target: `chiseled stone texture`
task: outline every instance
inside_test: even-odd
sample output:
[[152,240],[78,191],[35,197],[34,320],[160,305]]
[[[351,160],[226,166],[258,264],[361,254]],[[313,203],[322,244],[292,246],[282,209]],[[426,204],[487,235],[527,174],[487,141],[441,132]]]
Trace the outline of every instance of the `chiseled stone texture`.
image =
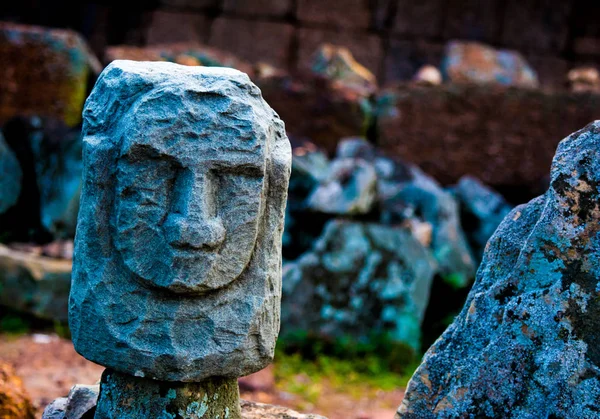
[[409,229],[375,224],[333,220],[325,226],[323,234],[315,243],[312,249],[301,256],[297,261],[287,264],[284,271],[284,297],[282,305],[282,333],[308,331],[317,335],[333,338],[351,337],[359,341],[368,339],[371,334],[389,335],[394,342],[402,342],[418,350],[420,335],[420,326],[428,301],[431,282],[438,266],[430,253],[411,233]]
[[0,215],[16,203],[19,197],[21,190],[21,185],[22,173],[20,165],[15,155],[6,143],[6,142],[0,132]]
[[123,373],[168,381],[199,381],[211,376],[238,377],[263,369],[272,359],[278,329],[281,286],[281,236],[292,154],[281,120],[262,98],[259,90],[246,75],[233,69],[180,66],[172,63],[115,61],[104,70],[85,106],[83,132],[84,165],[83,186],[74,255],[73,282],[69,310],[70,325],[76,350],[88,359]]
[[596,418],[600,416],[600,302],[598,295],[600,228],[600,120],[562,140],[553,161],[550,187],[544,195],[514,209],[504,220],[490,240],[475,284],[460,315],[426,354],[422,363],[411,380],[397,418],[453,418],[476,417],[531,418]]

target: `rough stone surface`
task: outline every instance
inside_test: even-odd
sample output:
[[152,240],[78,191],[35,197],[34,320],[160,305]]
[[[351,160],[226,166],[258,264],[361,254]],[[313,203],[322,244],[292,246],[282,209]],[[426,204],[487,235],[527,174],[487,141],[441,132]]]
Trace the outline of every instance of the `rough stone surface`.
[[68,316],[68,303],[71,280],[71,261],[53,259],[29,253],[13,250],[0,245],[0,304],[50,320],[66,321]]
[[341,140],[337,153],[338,159],[354,159],[371,163],[375,169],[377,180],[377,199],[381,214],[381,221],[385,224],[408,224],[415,233],[425,224],[432,228],[430,240],[420,240],[424,243],[430,241],[432,253],[439,264],[440,273],[446,281],[457,287],[466,287],[474,276],[476,267],[465,237],[461,229],[458,204],[450,193],[443,190],[439,184],[417,167],[381,154],[370,144],[359,138]]
[[349,87],[354,90],[363,92],[366,95],[373,94],[377,89],[377,82],[375,77],[370,71],[355,60],[349,49],[329,44],[323,44],[315,53],[311,69],[314,73],[319,74],[330,79],[335,82]]
[[328,169],[328,173],[317,188],[316,187],[308,199],[308,207],[315,211],[340,215],[364,214],[369,212],[376,200],[377,184],[377,174],[372,164],[363,159],[351,158],[338,158],[333,161]]
[[6,143],[1,133],[0,134],[0,215],[17,202],[21,189],[21,184],[22,172],[18,160]]
[[242,416],[243,419],[326,419],[325,417],[314,414],[303,414],[284,407],[270,405],[242,400],[241,402]]
[[489,46],[475,42],[465,42],[453,41],[447,45],[444,58],[442,62],[442,72],[447,80],[454,83],[497,84],[501,85],[534,88],[539,84],[536,73],[525,60],[521,54],[515,51],[497,50]]
[[514,209],[504,220],[489,243],[475,284],[460,315],[428,352],[411,380],[397,417],[410,418],[504,417],[509,418],[557,417],[566,418],[596,418],[600,402],[600,363],[598,279],[600,268],[597,249],[600,214],[599,202],[600,168],[600,120],[561,141],[552,165],[550,187],[544,195]]
[[427,303],[436,264],[430,253],[411,233],[409,229],[375,224],[333,220],[327,224],[322,235],[314,244],[312,250],[302,255],[297,261],[287,264],[284,270],[284,297],[282,305],[282,334],[302,331],[331,338],[343,338],[350,337],[359,341],[364,341],[374,334],[389,336],[393,341],[405,343],[415,349],[419,348],[420,326]]
[[[96,419],[149,418],[218,418],[241,419],[239,392],[236,378],[209,378],[201,382],[187,383],[166,382],[135,377],[109,370],[103,373],[100,388],[100,394],[94,417]],[[72,406],[68,404],[67,411]]]
[[100,390],[99,385],[87,385],[77,384],[72,387],[67,398],[65,410],[65,417],[69,419],[83,419],[88,412],[92,412],[95,410]]
[[297,30],[297,37],[299,46],[297,51],[298,59],[297,65],[299,70],[303,71],[307,71],[311,69],[314,62],[314,55],[324,43],[328,43],[347,48],[352,54],[356,60],[360,64],[376,75],[380,72],[384,52],[381,38],[373,34],[344,30],[336,30],[329,27],[321,28],[306,28],[302,27]]
[[96,59],[92,56],[84,40],[75,32],[64,30],[58,30],[0,22],[0,61],[4,64],[0,69],[0,122],[4,122],[17,115],[36,114],[57,117],[69,125],[75,125],[81,121],[81,112],[86,93],[87,83],[90,67],[97,69],[99,66]]
[[211,376],[238,377],[260,370],[272,360],[278,330],[281,278],[281,235],[292,153],[282,123],[245,74],[230,69],[179,66],[171,63],[143,63],[115,61],[104,70],[86,104],[84,115],[84,181],[75,246],[73,282],[69,311],[70,325],[76,350],[90,360],[121,372],[167,381],[199,381]]
[[476,178],[469,176],[463,176],[453,190],[453,191],[459,202],[461,210],[461,223],[470,244],[479,261],[481,260],[486,244],[504,218],[511,211],[512,206],[507,203],[502,196],[482,183]]
[[0,362],[0,418],[7,419],[33,419],[35,416],[35,411],[24,387],[22,381],[16,374],[13,368],[6,363]]
[[67,407],[67,397],[62,397],[56,399],[46,406],[42,415],[42,419],[65,419],[65,411]]

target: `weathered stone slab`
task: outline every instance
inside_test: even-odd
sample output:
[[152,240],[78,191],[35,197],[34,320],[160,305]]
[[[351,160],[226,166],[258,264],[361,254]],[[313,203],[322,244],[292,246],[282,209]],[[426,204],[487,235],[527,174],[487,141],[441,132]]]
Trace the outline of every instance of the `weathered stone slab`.
[[598,256],[600,215],[600,120],[564,139],[559,145],[552,165],[550,187],[544,195],[514,209],[504,220],[488,244],[477,279],[461,313],[427,353],[411,380],[397,417],[409,418],[504,417],[509,418],[553,417],[570,418],[596,418],[600,402],[600,363],[598,278],[600,274],[600,261]]
[[72,264],[70,260],[59,260],[10,249],[0,245],[0,304],[21,311],[26,312],[45,319],[67,321],[68,301],[71,282],[71,268]]
[[143,63],[115,61],[104,70],[86,104],[84,115],[84,181],[77,232],[69,319],[76,350],[90,360],[131,375],[167,381],[200,381],[213,376],[236,378],[260,370],[271,362],[278,330],[281,278],[281,235],[292,153],[281,120],[262,98],[259,90],[244,74],[232,69],[182,66],[169,63]]
[[88,76],[91,68],[99,72],[99,65],[90,52],[85,42],[77,33],[66,30],[51,29],[0,22],[0,60],[3,64],[0,69],[0,123],[17,115],[32,114],[51,116],[62,120],[69,125],[75,125],[81,121],[81,113],[86,94]]

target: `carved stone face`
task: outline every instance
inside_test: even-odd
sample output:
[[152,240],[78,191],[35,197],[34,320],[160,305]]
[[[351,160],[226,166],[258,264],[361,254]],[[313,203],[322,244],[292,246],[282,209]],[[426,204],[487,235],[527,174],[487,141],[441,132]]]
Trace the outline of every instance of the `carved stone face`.
[[120,372],[165,381],[199,382],[210,377],[240,377],[260,370],[271,362],[279,329],[281,286],[281,240],[291,161],[291,150],[283,122],[262,98],[260,91],[245,74],[232,69],[213,67],[191,67],[163,62],[114,61],[102,73],[85,105],[83,131],[84,166],[82,191],[75,246],[69,316],[75,349],[90,360]]
[[163,122],[147,124],[143,119],[135,116],[126,122],[118,165],[115,204],[116,226],[115,245],[120,252],[127,268],[149,285],[183,293],[200,293],[219,288],[232,282],[241,274],[250,261],[259,229],[265,180],[265,149],[264,138],[251,138],[247,133],[260,133],[260,129],[240,129],[241,137],[228,127],[217,128],[211,126],[212,114],[204,109],[194,111],[178,105],[179,99],[175,96],[168,102],[163,95],[159,104],[149,100],[139,106],[133,115],[148,115],[144,108],[152,106],[152,115],[161,114]]

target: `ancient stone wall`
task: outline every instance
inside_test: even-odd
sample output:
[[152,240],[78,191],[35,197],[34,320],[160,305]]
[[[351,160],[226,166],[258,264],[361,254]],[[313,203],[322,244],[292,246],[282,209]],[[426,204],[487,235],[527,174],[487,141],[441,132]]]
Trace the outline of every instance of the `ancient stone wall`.
[[[289,69],[304,68],[309,64],[311,55],[320,43],[329,42],[347,46],[359,61],[375,72],[381,80],[388,81],[409,79],[422,64],[438,64],[446,41],[453,39],[468,39],[481,41],[496,46],[521,50],[539,73],[543,85],[555,85],[562,82],[569,67],[584,62],[600,62],[600,31],[595,21],[600,5],[586,0],[565,1],[507,0],[340,0],[174,0],[134,1],[126,8],[106,2],[82,2],[75,7],[64,0],[29,0],[21,5],[13,3],[0,7],[0,19],[52,26],[70,27],[83,33],[99,55],[107,44],[150,44],[187,41],[197,41],[230,51],[249,61],[264,61]],[[62,10],[59,15],[52,10]]]

